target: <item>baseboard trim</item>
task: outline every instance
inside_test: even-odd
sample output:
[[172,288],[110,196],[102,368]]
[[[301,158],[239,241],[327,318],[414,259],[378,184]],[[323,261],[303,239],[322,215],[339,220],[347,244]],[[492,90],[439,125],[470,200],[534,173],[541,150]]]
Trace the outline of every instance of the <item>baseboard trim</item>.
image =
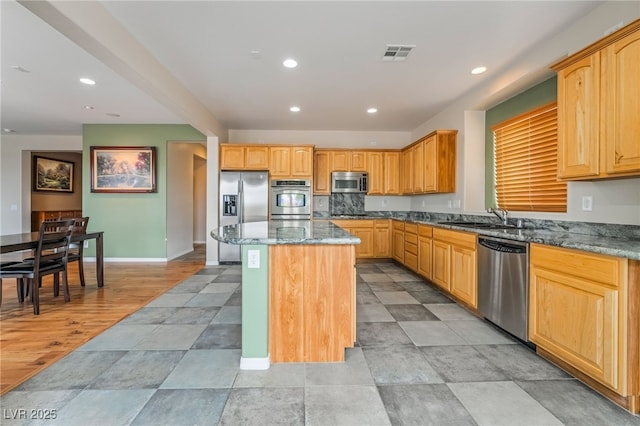
[[257,358],[251,358],[241,357],[240,364],[240,370],[265,370],[269,369],[270,365],[270,361],[269,357]]
[[[111,262],[119,262],[142,263],[157,263],[161,262],[164,263],[168,262],[168,258],[104,258],[104,263]],[[96,257],[84,257],[84,262],[96,262]]]

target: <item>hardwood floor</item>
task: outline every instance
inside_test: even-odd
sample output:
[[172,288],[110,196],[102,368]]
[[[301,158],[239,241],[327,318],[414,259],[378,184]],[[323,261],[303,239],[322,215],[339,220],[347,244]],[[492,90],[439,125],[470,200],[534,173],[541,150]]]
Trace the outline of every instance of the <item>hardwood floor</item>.
[[62,295],[54,299],[51,278],[45,279],[40,294],[40,316],[34,316],[31,303],[18,304],[14,279],[3,280],[3,295],[0,311],[0,395],[4,394],[138,309],[204,267],[204,256],[196,252],[166,263],[105,263],[105,286],[100,289],[96,287],[95,264],[85,263],[86,288],[80,286],[76,264],[70,265],[69,278],[71,302],[65,304]]

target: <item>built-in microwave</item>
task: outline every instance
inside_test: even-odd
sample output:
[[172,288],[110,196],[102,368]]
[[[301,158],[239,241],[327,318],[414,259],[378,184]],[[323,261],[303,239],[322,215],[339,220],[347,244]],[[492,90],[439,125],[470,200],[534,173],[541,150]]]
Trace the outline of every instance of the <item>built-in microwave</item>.
[[272,180],[270,189],[271,197],[270,216],[272,220],[309,220],[311,215],[311,181],[302,179],[284,179],[280,180]]
[[368,176],[366,172],[332,172],[331,177],[331,193],[367,193],[368,187]]

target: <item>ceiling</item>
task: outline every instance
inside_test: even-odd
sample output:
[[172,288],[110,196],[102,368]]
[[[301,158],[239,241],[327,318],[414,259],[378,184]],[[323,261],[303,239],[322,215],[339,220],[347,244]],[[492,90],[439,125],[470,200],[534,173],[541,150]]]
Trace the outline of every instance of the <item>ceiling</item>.
[[[100,3],[220,124],[229,129],[394,131],[411,131],[465,93],[495,77],[515,59],[602,3],[591,1],[538,1],[534,2],[436,1],[387,2],[351,1],[314,2],[308,1],[112,1]],[[19,134],[81,134],[82,123],[192,123],[183,105],[146,89],[140,80],[126,79],[15,1],[1,1],[1,127]],[[382,61],[387,44],[416,45],[406,61]],[[292,56],[300,63],[296,69],[283,68],[282,61]],[[84,86],[77,79],[88,76],[97,82],[96,86]],[[488,72],[472,76],[471,69],[484,64]],[[289,106],[298,105],[302,111],[291,114]],[[367,114],[368,107],[377,107],[377,114]]]

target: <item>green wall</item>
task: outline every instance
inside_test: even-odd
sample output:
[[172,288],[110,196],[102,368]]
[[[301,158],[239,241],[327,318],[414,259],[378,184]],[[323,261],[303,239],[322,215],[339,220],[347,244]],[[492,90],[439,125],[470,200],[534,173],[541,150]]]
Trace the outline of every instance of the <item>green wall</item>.
[[494,188],[495,180],[494,176],[493,139],[493,134],[491,129],[494,125],[511,118],[519,115],[543,105],[556,101],[557,97],[557,79],[555,76],[521,93],[486,111],[485,120],[485,180],[486,184],[485,191],[485,207],[487,208],[495,206],[495,197]]
[[[166,258],[166,245],[167,173],[167,141],[203,140],[207,138],[189,125],[144,125],[138,124],[120,125],[86,124],[83,128],[83,195],[82,208],[85,215],[90,217],[89,230],[104,230],[104,256],[114,258]],[[90,146],[155,146],[157,155],[156,182],[157,193],[119,193],[115,194],[91,193],[90,174]],[[86,253],[90,256],[95,254],[93,244]]]

